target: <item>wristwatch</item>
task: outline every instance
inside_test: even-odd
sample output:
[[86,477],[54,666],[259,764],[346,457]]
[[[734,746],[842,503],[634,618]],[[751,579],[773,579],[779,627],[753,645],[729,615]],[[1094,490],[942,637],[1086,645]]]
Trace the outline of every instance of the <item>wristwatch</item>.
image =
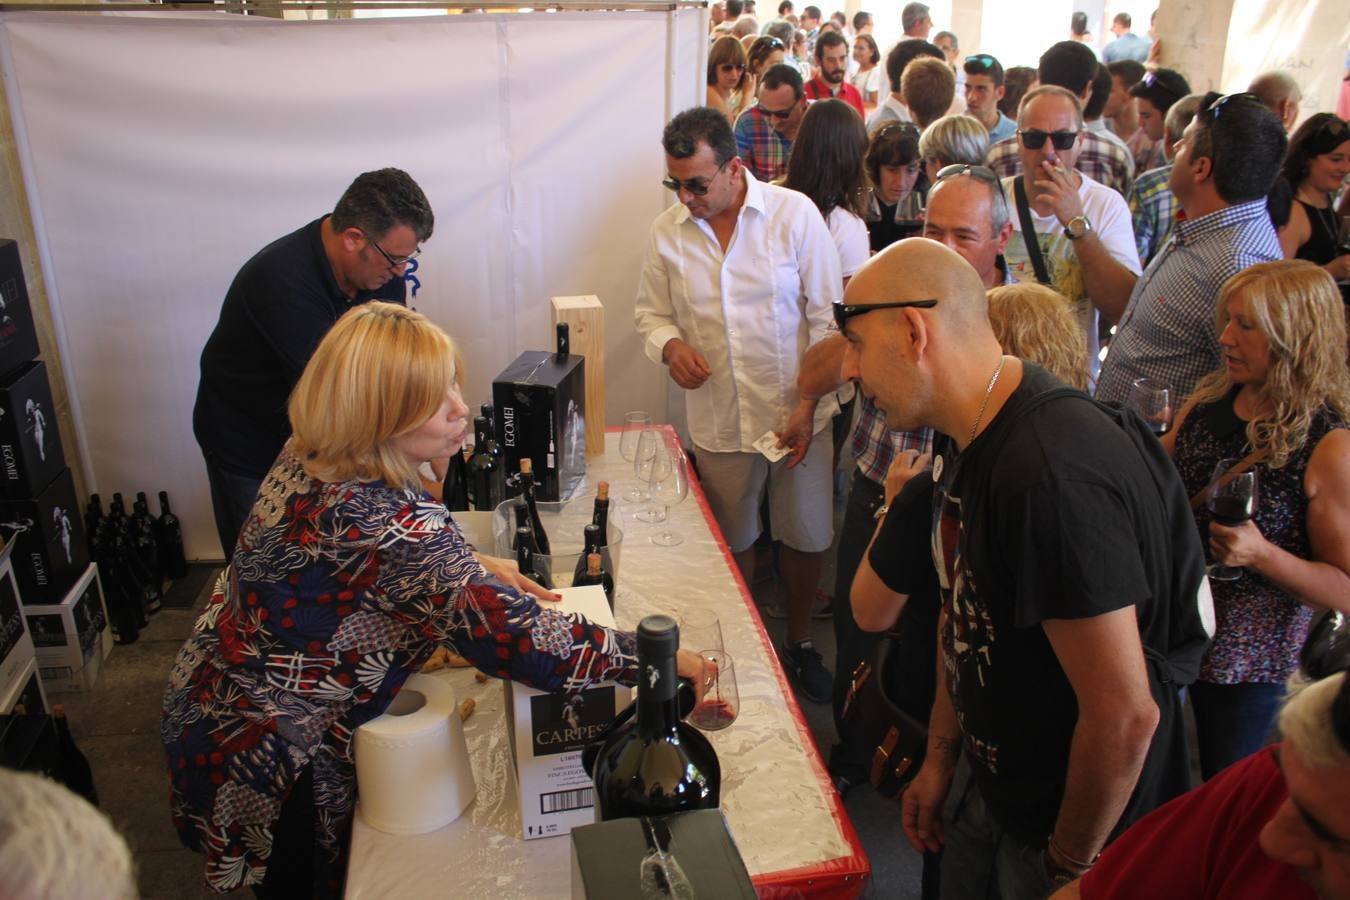
[[1093,230],[1090,220],[1084,215],[1073,217],[1067,224],[1064,231],[1065,236],[1070,240],[1077,240]]

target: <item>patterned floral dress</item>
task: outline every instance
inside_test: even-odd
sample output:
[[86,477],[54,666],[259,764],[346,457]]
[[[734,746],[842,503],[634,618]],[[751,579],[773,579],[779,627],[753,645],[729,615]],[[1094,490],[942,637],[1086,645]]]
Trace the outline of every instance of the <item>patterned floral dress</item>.
[[163,703],[161,731],[170,769],[172,814],[183,844],[206,855],[206,881],[217,892],[262,883],[272,846],[272,830],[291,787],[307,767],[311,768],[315,803],[315,896],[338,896],[345,870],[356,789],[351,741],[356,728],[383,713],[403,684],[438,646],[449,646],[487,674],[553,691],[577,691],[603,680],[634,684],[636,661],[633,637],[541,605],[487,575],[444,506],[426,494],[372,482],[327,483],[310,478],[287,446],[269,473],[242,533],[233,562],[217,582],[213,597],[175,661]]
[[[1217,621],[1214,639],[1202,662],[1200,681],[1219,684],[1282,683],[1295,668],[1312,618],[1312,610],[1248,568],[1235,581],[1211,581]],[[1258,504],[1253,520],[1266,540],[1300,558],[1311,559],[1311,548],[1306,528],[1308,505],[1303,483],[1309,459],[1320,440],[1333,428],[1346,427],[1324,412],[1314,418],[1306,443],[1280,470],[1258,463]],[[1194,408],[1177,434],[1174,459],[1190,496],[1205,489],[1217,463],[1224,458],[1241,459],[1252,452],[1245,433],[1246,423],[1235,414],[1233,404],[1238,387],[1226,399]],[[1203,506],[1194,513],[1203,543],[1208,547],[1210,515]]]

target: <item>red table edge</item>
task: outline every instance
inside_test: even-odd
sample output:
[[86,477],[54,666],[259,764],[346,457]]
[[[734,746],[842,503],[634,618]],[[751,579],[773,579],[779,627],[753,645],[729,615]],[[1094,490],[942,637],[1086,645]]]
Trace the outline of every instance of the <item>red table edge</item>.
[[[763,644],[767,649],[772,671],[778,683],[819,786],[828,800],[831,814],[850,849],[850,854],[811,865],[753,876],[752,881],[763,898],[774,897],[777,887],[790,888],[809,896],[849,898],[859,896],[870,878],[870,864],[856,832],[831,781],[808,726],[748,587],[711,511],[697,474],[690,469],[690,491],[697,501],[711,533],[722,553]],[[657,426],[670,437],[678,439],[673,427],[668,425]],[[605,433],[621,433],[622,427],[608,426]]]

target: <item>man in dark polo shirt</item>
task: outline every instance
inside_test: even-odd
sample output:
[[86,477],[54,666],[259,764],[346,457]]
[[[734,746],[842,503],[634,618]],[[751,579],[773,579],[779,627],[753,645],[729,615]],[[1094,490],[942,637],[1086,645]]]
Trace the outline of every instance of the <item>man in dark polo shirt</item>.
[[269,244],[250,259],[236,275],[226,295],[219,320],[201,355],[201,376],[193,416],[194,432],[205,457],[218,533],[227,562],[231,557],[241,528],[265,476],[290,433],[286,407],[290,393],[319,341],[343,313],[355,306],[375,299],[404,304],[406,266],[433,232],[433,214],[424,193],[406,172],[390,168],[361,174],[342,195],[334,211]]

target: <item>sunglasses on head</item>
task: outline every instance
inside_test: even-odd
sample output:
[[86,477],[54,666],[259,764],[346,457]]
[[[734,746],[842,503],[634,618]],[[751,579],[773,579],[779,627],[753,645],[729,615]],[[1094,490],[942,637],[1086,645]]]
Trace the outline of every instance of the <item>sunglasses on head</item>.
[[1047,132],[1042,130],[1031,129],[1017,131],[1023,145],[1028,149],[1035,150],[1042,149],[1048,136],[1051,140],[1053,147],[1057,150],[1067,150],[1072,147],[1080,134],[1079,130]]
[[785,49],[784,43],[779,39],[775,37],[764,37],[760,39],[761,47],[766,47],[770,50],[780,50]]
[[[1350,623],[1340,611],[1332,611],[1323,617],[1310,632],[1300,653],[1300,667],[1304,675],[1311,680],[1318,681],[1350,668]],[[1350,680],[1340,688],[1332,708],[1332,726],[1343,747],[1350,752]]]
[[1319,137],[1328,135],[1334,137],[1338,137],[1350,130],[1350,125],[1345,121],[1336,117],[1331,117],[1325,121],[1317,131]]
[[1000,181],[998,175],[991,169],[982,165],[960,164],[953,164],[944,167],[937,172],[935,181],[941,181],[953,177],[969,175],[987,183],[996,183]]
[[965,64],[978,66],[982,68],[990,68],[997,64],[997,60],[989,54],[976,54],[965,57]]
[[833,313],[836,326],[842,333],[845,329],[845,324],[848,319],[880,309],[905,308],[934,308],[938,303],[938,299],[931,299],[896,301],[886,301],[869,304],[851,304],[837,303],[833,305]]
[[730,160],[729,158],[718,166],[717,171],[709,178],[700,177],[683,181],[674,178],[668,175],[662,182],[663,186],[673,192],[677,193],[682,189],[695,196],[700,197],[704,196],[710,191],[710,183],[725,167]]
[[1212,119],[1218,119],[1224,106],[1231,101],[1241,99],[1259,103],[1260,99],[1252,92],[1237,92],[1216,97],[1213,101],[1204,103],[1204,111],[1210,115]]

